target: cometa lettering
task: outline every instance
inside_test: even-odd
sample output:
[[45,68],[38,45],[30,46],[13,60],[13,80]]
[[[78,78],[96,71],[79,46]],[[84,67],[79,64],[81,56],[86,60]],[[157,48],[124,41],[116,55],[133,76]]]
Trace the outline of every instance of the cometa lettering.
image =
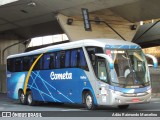
[[51,72],[50,75],[51,80],[63,80],[67,79],[68,80],[72,79],[72,73],[68,73],[67,71],[64,73],[57,73]]

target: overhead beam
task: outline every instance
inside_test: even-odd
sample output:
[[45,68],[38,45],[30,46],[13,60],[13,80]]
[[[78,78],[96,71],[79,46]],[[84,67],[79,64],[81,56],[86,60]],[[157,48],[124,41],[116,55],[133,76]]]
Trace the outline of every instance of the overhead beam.
[[142,47],[146,47],[159,46],[160,44],[160,21],[156,21],[158,22],[147,24],[143,24],[145,25],[140,26],[135,35],[132,41],[133,42],[138,44],[142,46]]
[[19,1],[17,0],[0,0],[0,6],[8,4],[14,2]]

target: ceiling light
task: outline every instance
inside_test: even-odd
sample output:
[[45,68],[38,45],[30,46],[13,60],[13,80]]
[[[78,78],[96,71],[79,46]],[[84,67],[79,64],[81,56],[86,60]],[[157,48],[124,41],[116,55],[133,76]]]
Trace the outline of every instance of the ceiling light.
[[31,3],[26,4],[31,7],[35,7],[36,5],[36,3],[34,2],[29,2]]
[[137,29],[137,25],[133,24],[135,25],[131,25],[130,28],[132,30],[136,30]]
[[67,24],[70,25],[72,25],[73,21],[73,19],[72,18],[68,18],[67,20]]

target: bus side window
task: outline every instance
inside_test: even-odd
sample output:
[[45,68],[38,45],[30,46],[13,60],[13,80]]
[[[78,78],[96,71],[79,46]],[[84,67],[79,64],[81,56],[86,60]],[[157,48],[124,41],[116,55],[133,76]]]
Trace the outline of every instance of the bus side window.
[[23,60],[23,71],[28,71],[30,68],[30,64],[31,58],[29,57],[24,57]]
[[98,72],[97,77],[101,80],[107,82],[108,82],[107,79],[107,75],[106,66],[105,59],[100,57],[97,57],[97,62]]
[[71,51],[71,67],[77,67],[77,50],[75,49]]
[[68,68],[70,67],[71,56],[71,52],[68,50],[67,52],[66,50],[65,63],[65,67]]
[[65,66],[65,51],[61,51],[60,54],[60,68],[64,68]]
[[50,55],[49,54],[45,54],[43,58],[43,69],[49,69],[50,57]]
[[15,60],[15,64],[16,68],[15,66],[15,71],[18,72],[22,71],[22,62],[21,58],[16,58]]
[[98,71],[96,63],[97,62],[96,58],[97,59],[95,56],[96,53],[104,53],[102,48],[101,47],[97,47],[91,46],[90,47],[86,47],[87,52],[89,57],[95,73],[97,76],[98,72],[97,69]]
[[49,57],[49,69],[51,69],[55,68],[55,54],[53,53],[51,53]]
[[[41,68],[42,59],[40,58],[35,65],[33,69],[34,70],[40,70]],[[37,56],[33,56],[32,61],[32,63],[31,66],[39,56],[40,55],[35,55]]]
[[15,64],[14,63],[15,59],[8,59],[7,62],[7,70],[11,72],[14,72],[15,70]]
[[57,52],[56,55],[55,64],[55,68],[60,68],[60,52]]
[[84,49],[80,49],[79,57],[80,57],[79,63],[79,67],[88,71],[88,67],[87,64],[83,50]]
[[96,69],[95,66],[96,61],[95,58],[95,54],[98,53],[103,53],[103,49],[99,47],[94,47],[90,46],[92,47],[86,47],[86,49],[87,51],[92,64],[93,68]]

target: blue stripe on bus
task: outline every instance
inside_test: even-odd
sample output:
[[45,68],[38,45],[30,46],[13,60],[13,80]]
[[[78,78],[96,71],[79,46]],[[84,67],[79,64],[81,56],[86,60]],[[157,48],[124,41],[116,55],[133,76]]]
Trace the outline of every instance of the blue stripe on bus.
[[149,86],[142,88],[124,88],[113,86],[112,87],[110,84],[109,89],[116,91],[118,91],[124,93],[141,93],[145,92],[150,89],[152,88]]
[[142,48],[138,45],[106,45],[105,48],[108,49],[140,49]]

